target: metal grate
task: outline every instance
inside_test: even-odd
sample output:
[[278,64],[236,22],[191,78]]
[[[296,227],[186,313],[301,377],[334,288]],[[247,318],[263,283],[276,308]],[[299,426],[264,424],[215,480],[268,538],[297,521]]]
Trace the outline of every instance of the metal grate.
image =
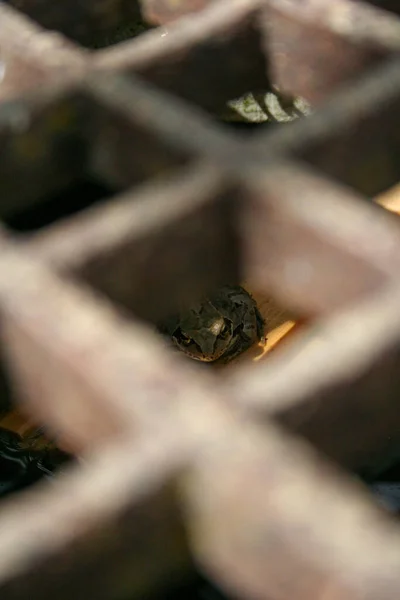
[[[0,216],[4,224],[0,241],[0,306],[4,380],[10,382],[14,402],[53,430],[67,447],[82,455],[82,463],[60,478],[2,505],[0,516],[0,591],[2,599],[55,598],[121,599],[147,596],[199,568],[234,597],[273,600],[393,600],[400,586],[400,532],[345,471],[366,469],[377,457],[398,451],[400,420],[400,230],[396,219],[369,200],[399,180],[400,171],[400,23],[394,2],[384,7],[347,0],[228,0],[209,2],[142,0],[143,18],[161,26],[121,43],[107,45],[107,39],[120,39],[146,26],[136,3],[90,1],[47,3],[17,0],[0,4]],[[238,366],[222,372],[202,370],[168,351],[151,326],[182,303],[189,304],[221,283],[244,280],[272,296],[293,313],[311,321],[307,329],[265,362]],[[303,97],[315,107],[312,117],[243,136],[214,118],[228,101],[247,92],[268,90],[273,83],[284,93]],[[65,220],[56,211],[62,193],[70,198]],[[86,211],[76,198],[84,190]]]

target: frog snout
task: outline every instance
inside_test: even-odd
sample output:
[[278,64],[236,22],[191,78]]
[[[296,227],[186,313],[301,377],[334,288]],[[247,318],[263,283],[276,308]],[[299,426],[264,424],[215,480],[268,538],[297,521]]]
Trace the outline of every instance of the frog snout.
[[203,355],[208,356],[213,356],[215,352],[217,340],[216,340],[215,336],[207,336],[207,338],[203,338],[200,343],[198,343],[199,348],[200,348]]

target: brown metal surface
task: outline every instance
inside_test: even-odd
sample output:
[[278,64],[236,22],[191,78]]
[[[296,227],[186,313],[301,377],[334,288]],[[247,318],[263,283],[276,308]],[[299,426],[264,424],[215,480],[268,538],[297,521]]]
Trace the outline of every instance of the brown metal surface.
[[179,0],[166,0],[145,0],[142,4],[145,17],[148,21],[159,25],[170,22],[184,15],[191,14],[199,11],[207,7],[214,0],[190,0],[190,2]]
[[[400,22],[389,2],[384,10],[365,2],[317,0],[223,0],[212,2],[64,2],[53,4],[30,1],[0,3],[0,237],[1,407],[12,405],[43,425],[81,460],[57,479],[0,505],[0,593],[2,600],[89,598],[116,600],[145,597],[200,569],[227,593],[252,600],[393,600],[400,589],[400,529],[373,502],[348,470],[369,469],[378,459],[399,453],[400,333],[400,231],[398,218],[369,200],[398,181],[400,170]],[[244,281],[258,293],[269,295],[306,324],[263,361],[234,364],[227,370],[203,369],[170,350],[154,329],[157,321],[224,283]],[[246,137],[217,122],[226,102],[245,93],[270,90],[271,83],[314,104],[314,115]],[[64,219],[56,211],[67,196],[69,208]],[[123,27],[128,23],[134,39],[112,44],[129,36]],[[164,26],[147,31],[146,19]]]

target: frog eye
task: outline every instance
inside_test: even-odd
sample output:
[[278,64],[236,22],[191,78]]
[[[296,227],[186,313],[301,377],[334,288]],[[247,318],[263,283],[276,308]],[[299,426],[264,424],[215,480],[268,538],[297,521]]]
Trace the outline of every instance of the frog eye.
[[229,328],[225,321],[220,330],[219,335],[224,336],[226,336],[229,332]]
[[179,337],[179,341],[184,345],[190,345],[192,341],[190,337],[187,336],[181,332]]

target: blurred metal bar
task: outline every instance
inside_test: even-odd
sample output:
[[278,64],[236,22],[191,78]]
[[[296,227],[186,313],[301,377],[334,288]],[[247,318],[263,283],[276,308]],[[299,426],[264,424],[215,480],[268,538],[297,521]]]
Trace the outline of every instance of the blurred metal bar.
[[[117,600],[159,592],[200,567],[229,594],[257,600],[390,600],[399,588],[400,558],[399,530],[351,478],[329,462],[360,471],[399,451],[399,221],[368,200],[398,180],[398,134],[400,21],[396,15],[365,2],[316,0],[246,0],[182,3],[168,1],[46,4],[26,0],[0,3],[0,262],[1,406],[13,404],[58,436],[59,443],[79,455],[77,465],[54,481],[1,505],[0,591],[4,599],[92,597]],[[279,301],[308,324],[263,362],[222,371],[203,369],[170,349],[154,329],[158,320],[223,283],[244,281]],[[275,125],[249,140],[218,123],[227,101],[248,92],[264,93],[273,86],[314,103],[314,114],[295,123]],[[144,33],[146,16],[167,26]]]

